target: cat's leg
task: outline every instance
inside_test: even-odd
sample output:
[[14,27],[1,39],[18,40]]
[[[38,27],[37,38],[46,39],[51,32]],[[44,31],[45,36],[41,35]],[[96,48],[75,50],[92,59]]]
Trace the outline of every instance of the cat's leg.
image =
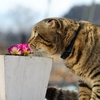
[[85,83],[81,80],[79,80],[79,100],[90,100],[91,96],[91,88]]
[[100,80],[98,80],[94,81],[94,83],[92,89],[91,99],[89,100],[100,100]]
[[65,90],[63,89],[51,86],[50,85],[47,89],[46,95],[46,99],[49,100],[78,100],[78,91]]

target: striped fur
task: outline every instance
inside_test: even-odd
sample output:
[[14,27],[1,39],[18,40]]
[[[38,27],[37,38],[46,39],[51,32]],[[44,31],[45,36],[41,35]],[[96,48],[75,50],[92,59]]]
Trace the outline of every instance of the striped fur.
[[[41,21],[35,25],[34,26],[32,30],[32,34],[28,42],[31,48],[35,51],[46,52],[50,54],[63,54],[63,53],[70,43],[71,41],[74,37],[76,33],[80,26],[80,30],[79,30],[71,52],[69,56],[64,60],[65,64],[70,71],[79,78],[79,100],[100,100],[100,26],[93,24],[89,22],[83,21],[75,21],[70,19],[64,18],[49,18]],[[65,98],[64,100],[66,100]]]

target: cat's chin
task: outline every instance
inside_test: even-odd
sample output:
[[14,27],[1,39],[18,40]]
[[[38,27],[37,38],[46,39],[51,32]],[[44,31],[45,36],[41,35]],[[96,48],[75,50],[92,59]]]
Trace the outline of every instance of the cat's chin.
[[45,52],[49,55],[59,55],[59,53],[53,52]]

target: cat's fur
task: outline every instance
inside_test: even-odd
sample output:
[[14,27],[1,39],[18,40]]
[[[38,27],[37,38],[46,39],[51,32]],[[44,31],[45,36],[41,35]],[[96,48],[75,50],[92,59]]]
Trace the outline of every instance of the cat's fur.
[[[35,25],[34,26],[32,30],[32,34],[28,42],[31,48],[35,51],[35,50],[40,51],[46,52],[50,54],[63,54],[72,41],[72,40],[75,36],[76,33],[78,33],[75,39],[74,44],[72,47],[71,54],[70,52],[69,56],[64,59],[65,64],[70,71],[79,78],[79,100],[100,100],[100,26],[93,24],[89,22],[83,21],[77,21],[65,18],[48,18],[39,22]],[[56,100],[55,98],[54,100]]]

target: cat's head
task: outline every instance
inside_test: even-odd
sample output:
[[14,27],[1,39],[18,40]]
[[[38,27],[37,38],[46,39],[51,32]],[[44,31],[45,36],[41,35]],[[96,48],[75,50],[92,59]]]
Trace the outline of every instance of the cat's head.
[[[41,21],[34,25],[34,27],[32,29],[32,33],[30,38],[28,42],[29,45],[33,51],[45,52],[51,54],[56,54],[61,53],[64,49],[64,45],[65,47],[64,42],[64,38],[65,40],[66,36],[70,39],[71,38],[67,36],[67,35],[65,35],[68,30],[65,26],[69,26],[68,25],[64,25],[64,21],[60,20],[62,19],[56,18],[47,18],[49,19],[45,19]],[[67,45],[67,42],[66,43]]]

